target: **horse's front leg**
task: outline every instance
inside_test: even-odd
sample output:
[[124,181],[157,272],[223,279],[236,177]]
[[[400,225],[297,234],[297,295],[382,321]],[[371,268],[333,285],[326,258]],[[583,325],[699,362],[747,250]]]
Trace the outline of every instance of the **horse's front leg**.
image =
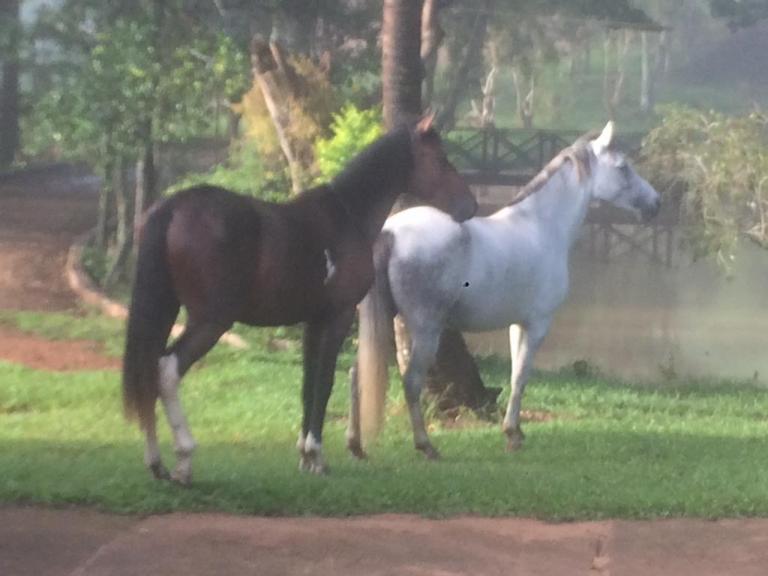
[[522,398],[533,364],[533,359],[547,332],[551,321],[547,320],[529,324],[524,327],[517,325],[512,325],[509,330],[510,342],[511,370],[511,392],[503,425],[503,429],[508,439],[507,450],[514,451],[521,448],[525,437],[522,431],[520,421],[521,404]]
[[415,447],[431,460],[439,459],[439,453],[432,444],[428,436],[425,425],[420,402],[422,388],[429,369],[434,364],[438,348],[440,333],[414,331],[411,335],[411,346],[410,361],[403,378],[404,389],[412,426]]
[[327,404],[333,387],[337,357],[344,340],[348,333],[354,317],[355,307],[349,307],[334,317],[315,322],[310,322],[305,329],[312,335],[309,339],[305,338],[305,355],[310,354],[310,359],[305,358],[305,399],[309,397],[309,390],[311,389],[311,405],[307,414],[307,403],[305,400],[305,411],[304,420],[307,424],[307,431],[304,440],[300,468],[315,474],[323,474],[328,471],[322,455],[322,436]]

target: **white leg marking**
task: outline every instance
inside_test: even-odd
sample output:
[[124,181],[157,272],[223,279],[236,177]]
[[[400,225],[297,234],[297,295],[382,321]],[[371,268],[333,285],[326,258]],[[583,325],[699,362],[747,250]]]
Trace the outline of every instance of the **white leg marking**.
[[167,418],[173,432],[175,449],[177,456],[177,465],[174,474],[174,478],[183,483],[189,482],[191,473],[191,455],[196,447],[196,443],[189,429],[178,395],[178,389],[180,381],[178,370],[178,360],[174,354],[160,358],[159,363],[159,385],[161,398],[164,406]]
[[319,475],[324,474],[327,470],[323,459],[321,443],[317,441],[311,432],[307,436],[304,443],[304,450],[301,455],[300,463],[299,467],[301,471],[307,471]]
[[303,454],[305,452],[306,438],[303,433],[304,432],[300,431],[299,434],[297,442],[296,447],[299,452]]
[[161,461],[161,456],[157,439],[155,434],[147,435],[144,458],[144,462],[147,467],[149,467]]
[[316,440],[311,431],[307,436],[305,443],[305,451],[309,453],[320,453],[322,450],[321,443]]

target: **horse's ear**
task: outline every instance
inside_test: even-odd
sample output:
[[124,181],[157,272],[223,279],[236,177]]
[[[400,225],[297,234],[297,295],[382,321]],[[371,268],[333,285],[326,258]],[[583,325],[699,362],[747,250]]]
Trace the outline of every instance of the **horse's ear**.
[[615,132],[615,123],[611,120],[606,125],[604,129],[600,135],[593,143],[595,150],[599,152],[610,149],[612,145]]
[[428,109],[417,123],[415,128],[416,134],[422,135],[427,133],[434,129],[434,121],[436,117],[437,112],[433,109]]

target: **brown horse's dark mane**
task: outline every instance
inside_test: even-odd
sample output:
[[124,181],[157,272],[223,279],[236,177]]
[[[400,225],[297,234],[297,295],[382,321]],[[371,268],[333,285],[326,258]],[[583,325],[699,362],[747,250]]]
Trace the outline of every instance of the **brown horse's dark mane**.
[[333,179],[330,186],[343,200],[353,212],[357,206],[364,203],[368,196],[374,195],[382,188],[398,187],[405,183],[413,169],[414,164],[411,149],[411,134],[408,128],[402,127],[385,135],[348,163],[344,170]]

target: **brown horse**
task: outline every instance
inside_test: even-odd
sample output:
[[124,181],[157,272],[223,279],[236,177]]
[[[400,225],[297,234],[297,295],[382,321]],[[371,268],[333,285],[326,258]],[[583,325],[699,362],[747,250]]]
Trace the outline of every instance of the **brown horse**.
[[[447,159],[440,140],[427,117],[413,129],[402,128],[385,135],[356,157],[333,182],[310,190],[283,204],[263,202],[208,185],[187,189],[161,202],[150,212],[143,226],[128,326],[123,369],[124,404],[127,416],[137,418],[146,436],[145,462],[155,477],[189,484],[191,477],[191,458],[195,445],[178,397],[179,382],[191,365],[207,353],[236,321],[260,327],[304,323],[303,420],[298,444],[301,468],[318,474],[326,471],[321,448],[323,422],[334,378],[337,355],[352,322],[357,304],[370,288],[373,278],[373,244],[398,195],[404,192],[445,211],[460,221],[471,217],[478,207],[467,185]],[[177,464],[171,475],[162,464],[156,436],[155,403],[160,396],[173,433]],[[188,312],[188,326],[170,347],[166,342],[182,304]]]

